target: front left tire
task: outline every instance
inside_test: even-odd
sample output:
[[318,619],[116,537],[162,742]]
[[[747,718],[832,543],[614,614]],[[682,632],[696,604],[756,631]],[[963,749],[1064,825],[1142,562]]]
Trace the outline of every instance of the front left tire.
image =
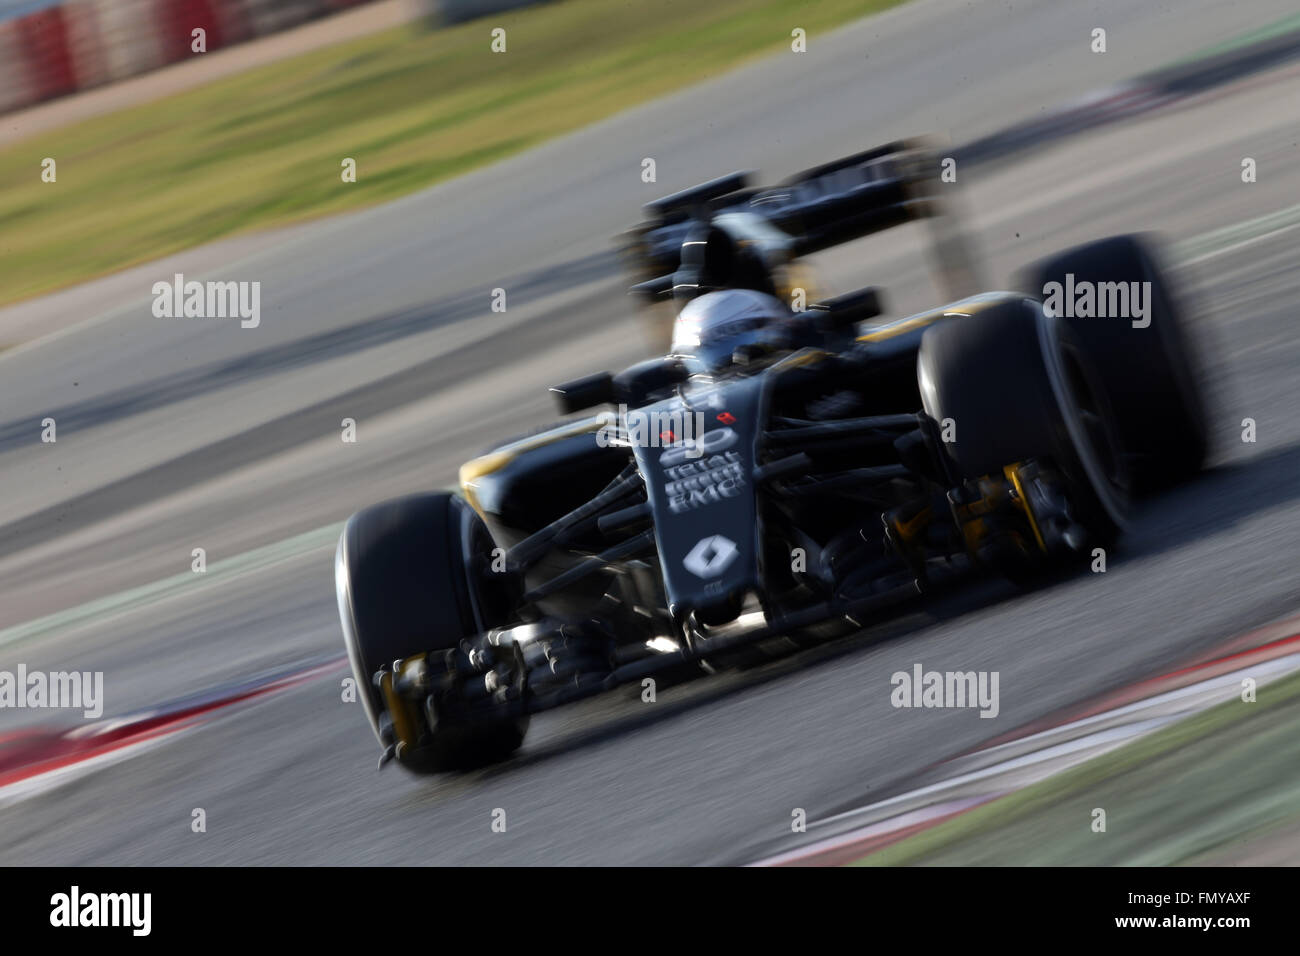
[[528,725],[527,718],[491,723],[438,722],[433,728],[418,712],[405,715],[407,725],[418,728],[413,741],[398,741],[393,718],[373,680],[376,671],[419,653],[453,649],[464,639],[507,622],[513,608],[508,577],[489,572],[493,541],[481,519],[460,496],[443,492],[411,495],[369,507],[353,515],[346,524],[336,551],[336,591],[345,644],[367,718],[382,747],[397,744],[395,757],[402,766],[415,773],[433,773],[466,768],[504,759],[521,745]]

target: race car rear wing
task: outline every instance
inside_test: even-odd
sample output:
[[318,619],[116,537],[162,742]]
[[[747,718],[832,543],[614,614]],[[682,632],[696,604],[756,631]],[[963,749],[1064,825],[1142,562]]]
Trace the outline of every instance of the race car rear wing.
[[708,226],[722,228],[740,244],[756,247],[771,267],[780,267],[795,258],[915,220],[932,222],[932,242],[940,285],[952,299],[978,292],[973,259],[949,210],[948,194],[955,186],[940,180],[942,158],[924,141],[903,139],[804,171],[772,187],[754,188],[750,172],[736,172],[659,199],[644,206],[648,219],[625,234],[623,247],[634,271],[642,280],[630,290],[644,301],[655,301],[672,295],[682,263],[682,243]]

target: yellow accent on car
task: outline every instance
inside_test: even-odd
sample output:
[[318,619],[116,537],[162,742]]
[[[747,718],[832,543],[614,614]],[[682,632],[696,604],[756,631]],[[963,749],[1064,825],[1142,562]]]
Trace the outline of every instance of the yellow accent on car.
[[926,506],[909,520],[905,521],[895,518],[894,527],[904,541],[909,542],[928,526],[932,518],[932,507]]
[[871,342],[884,340],[932,323],[942,316],[941,311],[917,316],[887,324],[874,329],[857,337],[857,342]]
[[1034,535],[1036,542],[1042,551],[1047,552],[1046,545],[1037,521],[1024,490],[1019,470],[1023,463],[1016,463],[1004,467],[1004,474],[1010,481],[1015,490],[1020,505],[1023,509],[1027,517]]
[[381,677],[380,689],[392,722],[394,732],[400,742],[412,749],[418,741],[417,724],[410,711],[410,703],[399,696],[393,689],[393,673],[386,670]]
[[825,350],[814,348],[804,348],[780,360],[771,367],[770,371],[776,372],[805,366],[816,363],[830,355]]
[[482,477],[500,470],[522,453],[568,437],[596,431],[612,422],[605,416],[594,416],[586,419],[520,439],[464,463],[459,470],[458,481],[462,492],[473,508],[482,517],[483,513],[474,490],[474,483]]
[[1013,293],[992,292],[980,294],[925,312],[902,318],[886,324],[874,327],[856,338],[857,342],[872,342],[885,340],[931,324],[946,315],[970,315],[1019,296]]

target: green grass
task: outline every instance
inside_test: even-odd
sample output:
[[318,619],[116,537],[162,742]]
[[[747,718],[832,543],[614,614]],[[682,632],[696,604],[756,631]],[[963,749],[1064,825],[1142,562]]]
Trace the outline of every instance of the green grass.
[[[901,0],[720,0],[650,3],[566,0],[434,32],[415,24],[344,43],[233,76],[191,91],[40,135],[0,151],[0,257],[4,263],[0,302],[16,301],[222,237],[382,202],[465,172],[674,89],[711,77],[749,57],[786,47],[793,27],[806,29],[813,57],[819,32]],[[508,53],[491,53],[489,29],[499,25],[507,29]],[[57,183],[40,182],[40,163],[47,155],[57,161]],[[340,163],[347,156],[357,160],[358,183],[343,184]]]
[[1300,14],[1292,14],[1282,19],[1245,33],[1235,35],[1186,57],[1177,60],[1173,65],[1182,65],[1240,48],[1248,44],[1270,39],[1284,33],[1300,30]]
[[[1300,674],[1257,689],[1258,702],[1228,701],[1070,770],[985,805],[865,857],[858,865],[1023,865],[1148,866],[1192,863],[1210,853],[1223,854],[1300,822]],[[1107,811],[1107,831],[1099,834],[1091,830],[1093,807]]]

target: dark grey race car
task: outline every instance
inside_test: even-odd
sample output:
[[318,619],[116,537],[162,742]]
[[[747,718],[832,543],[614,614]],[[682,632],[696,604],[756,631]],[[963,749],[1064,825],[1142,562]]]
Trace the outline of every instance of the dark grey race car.
[[726,664],[746,644],[825,640],[959,575],[989,571],[1028,583],[1082,564],[1117,541],[1136,498],[1195,474],[1207,456],[1206,414],[1189,335],[1148,241],[1133,236],[1108,237],[1027,268],[1016,291],[967,295],[939,308],[881,325],[878,291],[868,288],[793,311],[787,303],[788,265],[810,252],[918,218],[932,225],[947,288],[959,291],[974,273],[957,230],[941,224],[937,157],[910,143],[896,143],[805,172],[775,187],[755,190],[741,173],[660,200],[628,238],[628,253],[645,278],[633,291],[680,305],[670,354],[554,388],[563,414],[607,409],[496,448],[461,467],[461,493],[421,493],[369,507],[350,518],[337,548],[336,585],[346,648],[383,755],[416,772],[437,772],[502,759],[521,744],[531,714],[673,669]]

